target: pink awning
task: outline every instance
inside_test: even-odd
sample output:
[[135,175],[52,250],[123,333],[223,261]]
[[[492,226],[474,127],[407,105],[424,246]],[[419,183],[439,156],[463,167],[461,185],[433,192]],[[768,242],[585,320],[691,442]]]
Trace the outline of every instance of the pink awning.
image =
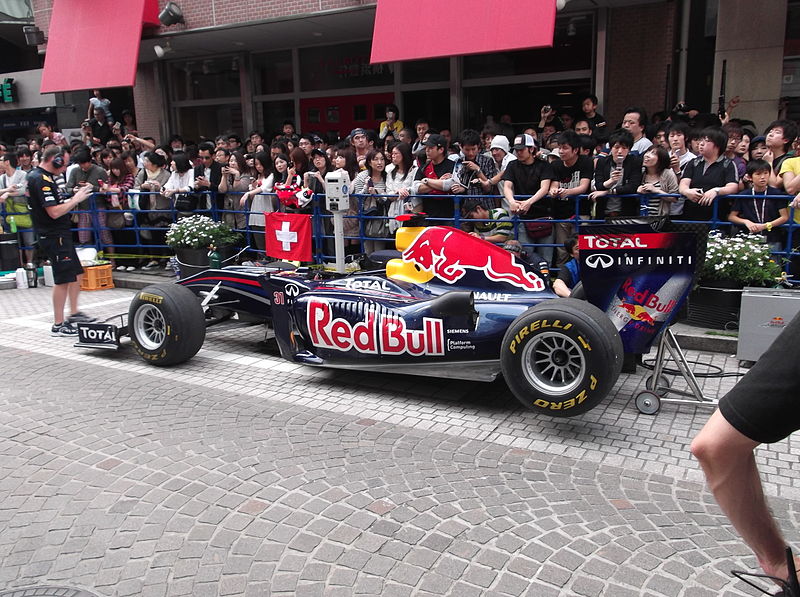
[[42,79],[41,93],[112,87],[132,86],[135,80],[143,20],[152,21],[153,10],[157,10],[157,0],[54,0],[48,35],[48,40]]
[[376,63],[513,50],[552,46],[556,12],[556,0],[460,0],[456,3],[437,0],[378,0],[374,27],[371,62]]

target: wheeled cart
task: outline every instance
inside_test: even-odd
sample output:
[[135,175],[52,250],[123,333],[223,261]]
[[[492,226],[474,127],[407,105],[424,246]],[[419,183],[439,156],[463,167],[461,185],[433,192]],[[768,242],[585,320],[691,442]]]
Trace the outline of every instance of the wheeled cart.
[[[670,327],[661,334],[658,345],[652,372],[645,382],[646,389],[639,392],[635,397],[636,408],[642,413],[652,415],[657,413],[660,409],[662,402],[715,407],[718,403],[718,398],[712,398],[705,396],[685,355]],[[682,377],[688,385],[688,390],[674,389],[670,384],[665,374],[669,359],[675,363],[677,370],[669,371]],[[678,398],[667,397],[671,394]]]

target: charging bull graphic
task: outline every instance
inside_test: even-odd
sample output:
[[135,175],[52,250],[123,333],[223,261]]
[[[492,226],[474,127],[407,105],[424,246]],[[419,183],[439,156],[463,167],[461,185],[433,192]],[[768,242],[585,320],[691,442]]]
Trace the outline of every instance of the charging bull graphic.
[[431,273],[448,284],[453,284],[465,275],[467,269],[481,271],[488,280],[508,283],[520,288],[531,291],[541,291],[545,289],[544,281],[534,273],[528,270],[510,253],[488,242],[483,242],[458,229],[447,227],[428,227],[423,230],[402,254],[403,261],[411,263]]
[[623,309],[630,315],[632,320],[645,322],[651,325],[655,325],[655,321],[645,307],[623,302],[618,305],[618,307]]

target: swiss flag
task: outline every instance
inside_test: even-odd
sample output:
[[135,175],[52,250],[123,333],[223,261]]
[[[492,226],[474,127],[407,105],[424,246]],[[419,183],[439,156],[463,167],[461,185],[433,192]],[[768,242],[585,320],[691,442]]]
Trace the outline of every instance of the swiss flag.
[[272,212],[265,213],[266,223],[265,230],[267,255],[279,259],[301,261],[312,261],[312,233],[311,214],[297,214]]

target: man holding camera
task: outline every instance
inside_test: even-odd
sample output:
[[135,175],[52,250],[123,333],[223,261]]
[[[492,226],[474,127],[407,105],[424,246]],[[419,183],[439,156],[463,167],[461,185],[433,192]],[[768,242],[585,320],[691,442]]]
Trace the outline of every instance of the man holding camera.
[[[455,194],[480,195],[492,195],[496,193],[496,187],[492,179],[498,174],[497,167],[493,159],[480,153],[481,142],[479,133],[472,129],[464,129],[460,136],[461,148],[463,155],[463,160],[459,160],[454,174],[454,181],[450,191]],[[498,207],[496,199],[492,197],[484,197],[480,201],[485,208],[490,210]]]
[[94,118],[83,121],[81,128],[84,139],[87,145],[104,145],[113,138],[116,138],[111,124],[107,122],[105,113],[102,108],[94,108]]
[[[74,195],[66,199],[59,195],[55,182],[56,177],[63,172],[66,165],[65,158],[60,147],[50,146],[44,150],[41,163],[29,173],[27,179],[29,198],[29,205],[34,228],[39,236],[39,246],[52,265],[54,280],[52,299],[54,318],[54,324],[51,329],[51,335],[73,337],[78,333],[73,324],[95,320],[81,312],[78,307],[78,300],[83,269],[74,248],[72,239],[70,213],[72,209],[90,196],[93,190],[91,185],[79,186]],[[68,297],[71,315],[65,320],[64,308]]]

